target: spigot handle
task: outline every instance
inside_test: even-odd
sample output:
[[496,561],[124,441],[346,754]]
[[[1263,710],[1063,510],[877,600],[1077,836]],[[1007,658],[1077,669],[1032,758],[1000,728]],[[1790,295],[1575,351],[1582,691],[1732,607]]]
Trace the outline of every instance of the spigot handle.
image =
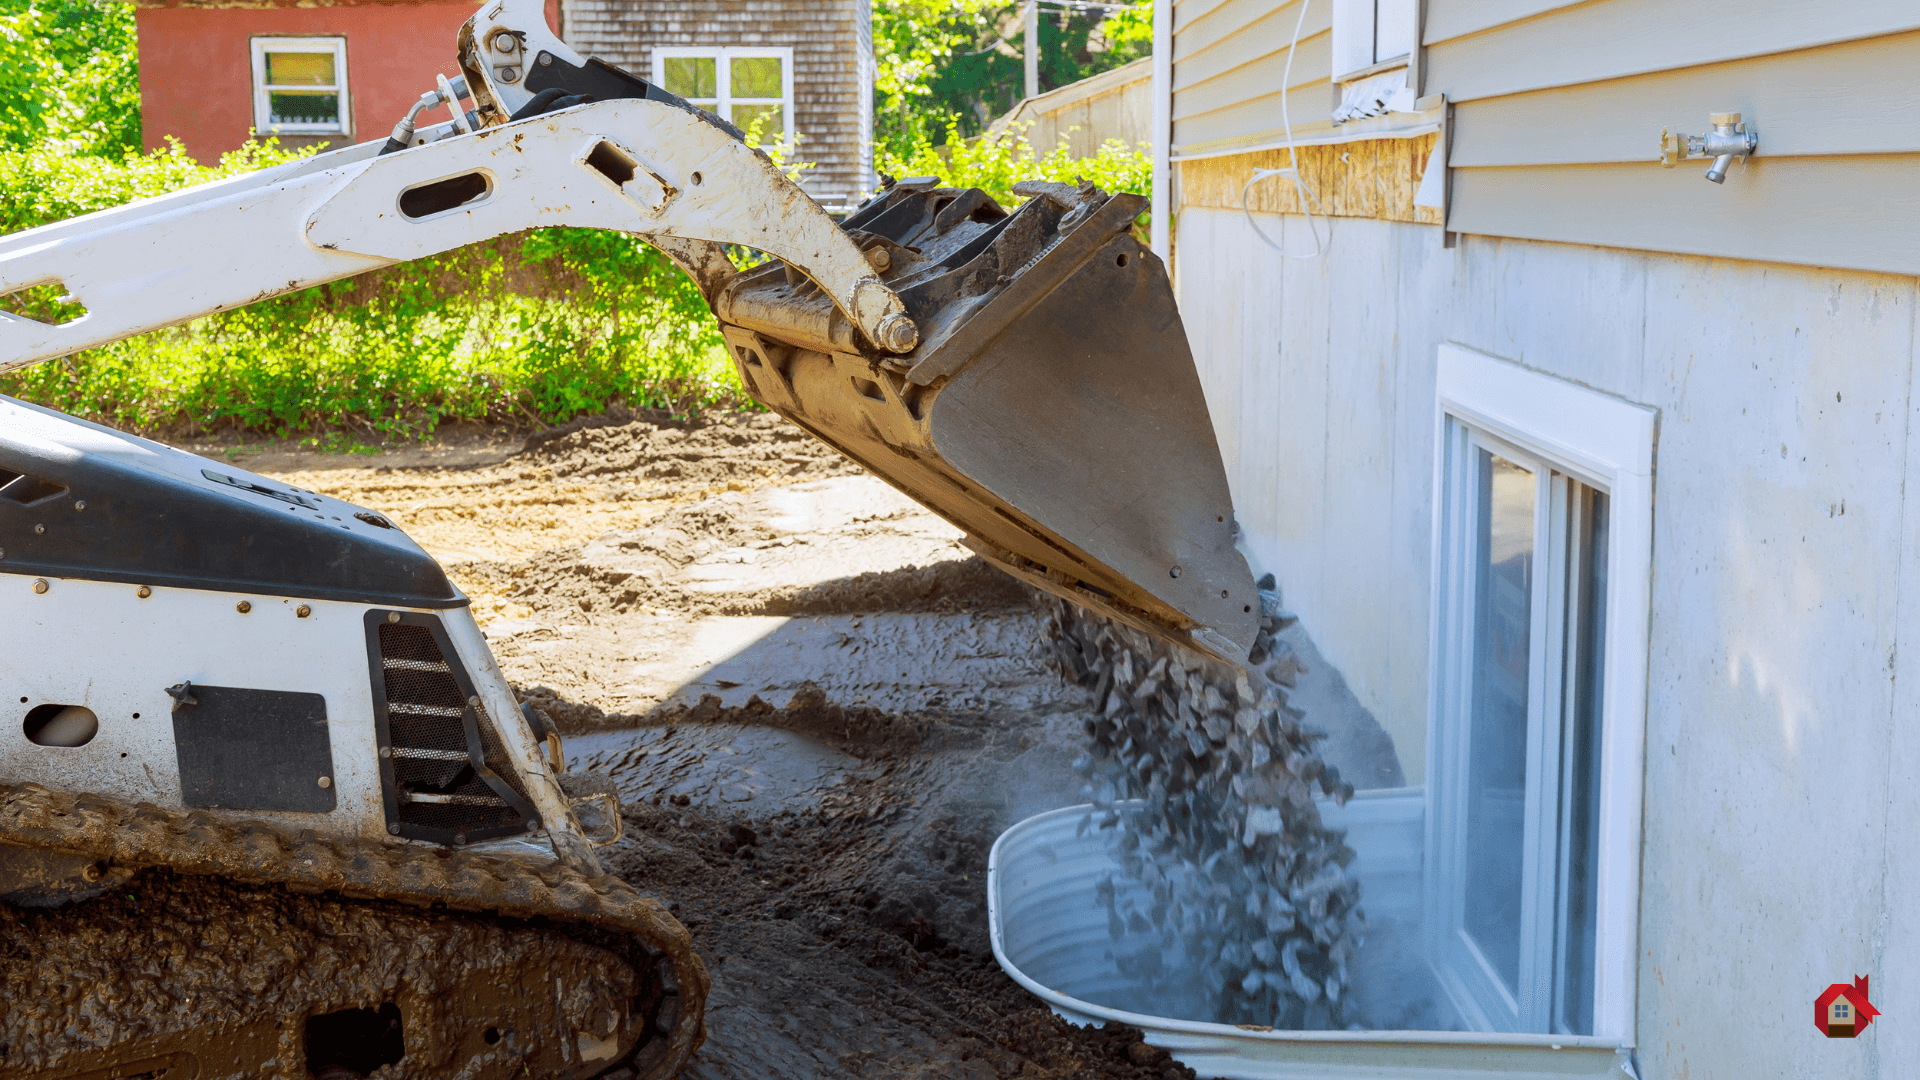
[[1664,168],[1674,168],[1679,162],[1687,157],[1688,152],[1687,139],[1685,135],[1663,128],[1661,140],[1661,151],[1660,160]]

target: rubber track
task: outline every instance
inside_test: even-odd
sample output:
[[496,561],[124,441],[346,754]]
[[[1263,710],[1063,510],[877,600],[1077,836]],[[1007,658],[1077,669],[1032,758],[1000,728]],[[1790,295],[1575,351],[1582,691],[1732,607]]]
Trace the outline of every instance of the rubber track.
[[669,1080],[704,1041],[704,1005],[711,981],[686,929],[664,907],[613,875],[588,876],[556,862],[534,865],[531,860],[472,852],[324,837],[304,830],[296,834],[266,822],[222,820],[203,812],[172,811],[148,803],[131,804],[91,794],[71,795],[30,783],[0,786],[0,843],[71,853],[133,869],[164,867],[183,874],[217,876],[250,885],[278,884],[294,892],[329,892],[353,899],[390,901],[515,918],[538,918],[584,924],[634,936],[672,962],[682,1012],[661,1053],[642,1048],[644,1080]]

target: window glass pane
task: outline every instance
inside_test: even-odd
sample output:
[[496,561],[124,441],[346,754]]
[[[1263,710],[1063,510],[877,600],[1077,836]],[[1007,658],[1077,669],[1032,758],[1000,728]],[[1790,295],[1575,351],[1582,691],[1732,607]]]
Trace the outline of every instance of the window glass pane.
[[732,121],[743,130],[750,132],[756,120],[760,123],[759,136],[763,144],[784,140],[784,127],[782,121],[782,108],[778,105],[752,105],[735,103],[732,109],[733,114]]
[[1573,601],[1569,606],[1566,691],[1566,725],[1561,852],[1564,865],[1559,935],[1558,1028],[1570,1034],[1592,1033],[1596,930],[1600,739],[1610,504],[1607,494],[1576,484],[1569,530],[1569,583]]
[[1532,472],[1483,449],[1477,449],[1475,467],[1478,495],[1474,568],[1478,583],[1471,673],[1472,689],[1469,743],[1464,923],[1467,931],[1509,991],[1518,995],[1528,731],[1527,717],[1534,555],[1535,478]]
[[270,52],[265,55],[266,83],[277,86],[288,85],[336,86],[335,55],[331,52]]
[[663,63],[667,91],[688,98],[713,98],[718,93],[716,60],[711,57],[668,57]]
[[269,123],[274,124],[339,124],[339,94],[334,91],[291,91],[275,90],[268,93]]
[[736,98],[779,98],[783,96],[781,69],[781,59],[777,57],[732,58],[730,76],[730,96]]

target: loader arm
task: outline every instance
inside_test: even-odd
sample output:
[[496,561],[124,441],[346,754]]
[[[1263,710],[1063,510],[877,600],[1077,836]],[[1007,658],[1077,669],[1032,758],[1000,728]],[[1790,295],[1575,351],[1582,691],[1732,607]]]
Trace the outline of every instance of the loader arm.
[[[540,0],[504,0],[481,9],[461,30],[456,49],[471,110],[451,99],[455,121],[416,133],[410,116],[390,138],[0,238],[0,295],[58,282],[86,313],[57,325],[0,313],[0,372],[289,292],[535,227],[569,226],[621,230],[658,247],[695,280],[719,319],[730,357],[750,393],[964,530],[975,552],[1030,584],[1228,662],[1245,663],[1257,629],[1260,599],[1241,553],[1222,459],[1164,266],[1129,234],[1146,200],[1081,184],[1029,183],[1015,190],[1028,201],[1008,212],[981,191],[944,188],[928,177],[894,184],[839,223],[729,124],[646,82],[569,49],[547,29]],[[728,244],[760,250],[778,261],[740,272],[725,255]]]
[[[901,302],[833,219],[781,174],[772,162],[692,111],[659,101],[628,99],[591,103],[377,157],[378,143],[355,146],[293,164],[25,232],[0,240],[0,295],[55,282],[87,310],[83,316],[55,326],[7,314],[0,321],[0,372],[220,311],[530,228],[576,226],[620,230],[679,249],[683,260],[707,244],[755,247],[803,268],[870,342],[910,349],[915,334]],[[713,287],[716,263],[695,263]]]

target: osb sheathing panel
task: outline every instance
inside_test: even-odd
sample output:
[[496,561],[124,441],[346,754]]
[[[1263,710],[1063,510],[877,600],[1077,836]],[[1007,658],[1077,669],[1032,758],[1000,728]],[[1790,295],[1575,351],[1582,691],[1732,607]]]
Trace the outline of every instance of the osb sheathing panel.
[[[1439,209],[1414,206],[1413,201],[1436,141],[1437,133],[1409,139],[1385,139],[1296,147],[1300,176],[1319,201],[1319,212],[1329,217],[1359,217],[1438,225],[1444,223]],[[1289,151],[1281,149],[1179,162],[1181,207],[1206,207],[1239,210],[1242,206],[1242,190],[1255,169],[1287,168]],[[1245,193],[1245,207],[1256,212],[1304,214],[1291,179],[1275,175],[1253,184]]]

